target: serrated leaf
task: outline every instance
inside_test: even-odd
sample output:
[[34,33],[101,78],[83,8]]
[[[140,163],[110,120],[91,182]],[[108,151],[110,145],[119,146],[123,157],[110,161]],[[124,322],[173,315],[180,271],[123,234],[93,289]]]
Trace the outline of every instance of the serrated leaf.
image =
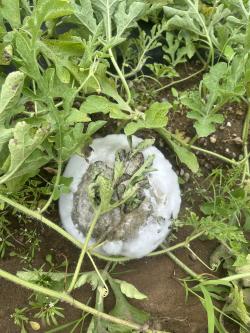
[[13,28],[11,29],[19,28],[20,24],[21,26],[20,11],[20,5],[19,0],[10,0],[12,1],[6,0],[1,0],[0,7],[0,11],[3,16],[11,26]]
[[28,75],[32,78],[37,81],[38,85],[41,86],[42,84],[41,74],[40,73],[38,64],[36,60],[35,54],[37,53],[37,49],[36,45],[32,45],[30,38],[29,39],[28,34],[22,31],[16,31],[15,34],[16,50],[20,57],[22,61],[22,67],[21,67],[23,72]]
[[87,114],[102,113],[106,114],[114,112],[119,112],[120,110],[118,105],[109,101],[108,99],[102,96],[92,95],[88,97],[87,97],[86,101],[81,105],[80,111],[81,111]]
[[[24,166],[25,162],[30,158],[32,159],[32,155],[37,150],[48,135],[48,131],[45,127],[37,130],[34,129],[29,125],[24,122],[18,122],[14,129],[13,134],[14,138],[10,140],[9,144],[10,160],[10,166],[6,174],[0,178],[0,183],[6,182],[15,177],[23,175],[32,167],[30,163],[26,165],[27,169]],[[33,160],[32,169],[36,170],[35,160]],[[39,160],[42,154],[38,154],[35,158]],[[21,175],[16,173],[21,172]]]
[[[60,179],[59,183],[54,189],[53,196],[53,200],[58,200],[60,198],[61,194],[66,193],[70,193],[70,186],[72,182],[72,178],[65,177],[61,176]],[[53,180],[54,183],[56,178],[56,177],[54,177]]]
[[138,299],[140,300],[148,298],[145,294],[141,293],[135,286],[125,281],[120,280],[116,279],[114,281],[120,285],[121,292],[126,296],[130,298]]
[[167,102],[154,102],[145,112],[145,118],[144,120],[140,119],[138,121],[127,124],[124,130],[125,134],[127,135],[131,135],[135,133],[137,131],[144,128],[152,129],[165,127],[167,124],[168,120],[167,116],[166,116],[171,106],[172,105]]
[[97,29],[97,24],[96,20],[94,16],[94,12],[92,7],[91,0],[80,0],[81,6],[78,6],[78,5],[74,3],[73,6],[74,10],[74,14],[81,23],[94,35]]
[[127,12],[126,7],[126,1],[122,1],[119,5],[117,10],[115,14],[115,20],[117,28],[117,34],[116,38],[120,38],[127,29],[132,27],[136,25],[136,20],[143,12],[147,5],[141,2],[133,2],[129,7]]
[[71,5],[69,0],[38,0],[35,8],[32,14],[31,20],[30,20],[29,24],[31,24],[31,27],[37,31],[41,26],[43,22],[54,19],[73,14],[73,8]]
[[82,112],[82,109],[78,110],[74,108],[72,108],[70,114],[66,119],[66,123],[70,125],[75,124],[73,123],[87,122],[91,121],[91,117],[90,119],[85,112]]
[[248,311],[244,302],[244,299],[243,290],[235,284],[233,284],[230,295],[229,295],[227,304],[224,306],[223,311],[228,314],[233,314],[240,318],[244,324],[249,325],[250,323],[250,315]]
[[88,272],[81,274],[81,275],[77,281],[74,287],[74,289],[79,288],[85,284],[87,283],[91,284],[92,290],[95,290],[97,288],[100,281],[100,280],[96,272]]

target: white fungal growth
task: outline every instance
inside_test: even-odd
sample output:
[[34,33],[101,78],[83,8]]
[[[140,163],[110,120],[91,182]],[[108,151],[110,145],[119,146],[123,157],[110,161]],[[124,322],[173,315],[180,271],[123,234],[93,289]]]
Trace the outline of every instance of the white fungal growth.
[[[107,255],[121,255],[133,258],[141,258],[154,250],[163,242],[170,231],[171,219],[177,217],[180,207],[181,200],[178,179],[169,162],[156,147],[152,146],[142,151],[144,159],[154,154],[153,168],[157,171],[150,172],[147,176],[150,187],[144,190],[145,201],[148,201],[153,209],[153,214],[148,216],[129,239],[123,239],[109,240],[95,250]],[[108,135],[107,137],[95,139],[91,145],[92,151],[88,159],[76,155],[72,156],[67,165],[64,174],[65,177],[73,177],[70,193],[61,195],[59,202],[59,209],[61,221],[65,229],[76,238],[80,241],[84,242],[85,236],[73,221],[72,217],[74,193],[78,190],[78,187],[89,166],[95,162],[99,161],[103,162],[111,169],[114,165],[116,151],[123,149],[130,150],[126,135]],[[133,136],[133,146],[137,146],[142,141],[140,138]],[[89,245],[94,244],[97,240],[92,238]],[[135,222],[132,217],[129,221],[131,225]]]

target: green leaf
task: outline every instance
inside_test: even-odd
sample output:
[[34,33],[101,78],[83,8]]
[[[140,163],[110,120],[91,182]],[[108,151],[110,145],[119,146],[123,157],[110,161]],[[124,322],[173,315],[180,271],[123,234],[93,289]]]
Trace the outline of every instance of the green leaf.
[[87,115],[86,113],[82,112],[81,108],[80,110],[73,108],[72,107],[70,115],[65,120],[67,124],[71,125],[75,123],[86,122],[92,121],[91,120]]
[[154,102],[145,112],[145,118],[146,128],[159,128],[164,127],[167,125],[168,119],[166,116],[171,106],[171,104],[167,102]]
[[229,295],[227,304],[224,306],[223,311],[228,314],[233,314],[241,320],[244,324],[249,325],[250,323],[250,316],[248,311],[244,302],[244,297],[242,289],[241,289],[235,284],[234,283],[230,294],[231,295]]
[[208,325],[208,333],[214,333],[215,325],[215,320],[214,307],[210,294],[204,286],[201,285],[199,286],[204,296],[203,306],[205,307],[207,313]]
[[4,65],[5,66],[10,64],[12,60],[13,54],[13,50],[12,45],[10,45],[0,44],[0,65]]
[[136,20],[143,12],[147,5],[141,2],[136,2],[136,1],[131,4],[128,10],[128,12],[126,12],[126,1],[124,1],[119,4],[116,14],[115,12],[115,20],[117,29],[117,33],[116,38],[118,37],[118,38],[122,37],[122,36],[126,30],[132,27],[136,26]]
[[24,75],[22,72],[16,71],[8,75],[2,87],[0,98],[0,128],[3,127],[5,122],[8,115],[7,114],[8,110],[16,104],[20,96],[22,89],[24,81]]
[[[66,193],[70,193],[70,185],[72,181],[72,178],[65,177],[61,176],[60,179],[59,183],[55,188],[53,195],[53,200],[58,200],[60,198],[61,194]],[[55,182],[56,178],[55,176],[53,179],[53,183]]]
[[1,0],[0,5],[0,11],[3,16],[8,22],[11,25],[12,29],[19,28],[20,24],[21,26],[20,11],[20,5],[19,0],[10,0],[12,1],[6,0]]
[[21,58],[22,66],[21,68],[23,72],[32,78],[41,86],[42,84],[42,80],[38,64],[36,58],[36,53],[38,52],[37,47],[36,45],[32,45],[32,42],[29,37],[28,34],[22,31],[16,31],[15,34],[16,50],[20,57]]
[[168,121],[167,114],[171,106],[172,105],[167,102],[154,102],[145,112],[145,118],[144,120],[140,119],[138,121],[127,124],[124,130],[126,135],[131,135],[133,134],[140,129],[146,128],[150,129],[161,128],[166,126]]
[[97,24],[96,20],[94,16],[94,12],[92,7],[91,0],[80,0],[81,6],[78,5],[74,3],[73,6],[74,10],[74,14],[76,17],[82,24],[84,26],[94,35],[97,29]]
[[197,120],[194,126],[199,137],[206,137],[216,131],[216,125],[218,124],[222,124],[224,120],[224,116],[220,114],[216,114],[212,115],[209,114],[202,117],[198,114],[194,112],[189,112],[187,116],[188,116],[188,118]]
[[180,161],[186,165],[191,171],[195,173],[198,172],[199,168],[199,164],[196,156],[191,151],[184,147],[177,144],[171,140],[171,144]]
[[101,112],[102,113],[106,114],[120,111],[118,104],[113,103],[111,102],[106,98],[102,96],[92,95],[88,97],[87,97],[86,101],[82,104],[80,110],[85,113],[88,114],[92,114]]
[[93,291],[94,290],[97,288],[100,281],[100,280],[96,272],[95,271],[91,272],[93,271],[89,272],[86,272],[82,274],[81,275],[77,281],[74,287],[74,289],[79,288],[85,284],[88,283],[91,285]]
[[140,300],[148,298],[147,296],[139,291],[138,290],[136,287],[129,283],[128,282],[116,279],[113,280],[120,285],[121,292],[126,296],[130,298],[138,299]]
[[[37,130],[34,129],[29,125],[24,122],[18,122],[13,131],[14,138],[10,140],[9,144],[10,160],[10,165],[8,170],[6,174],[0,178],[0,184],[10,180],[23,175],[31,170],[36,171],[37,168],[36,161],[39,161],[40,166],[40,158],[42,154],[37,151],[42,143],[48,135],[48,129],[44,128],[41,128]],[[32,164],[30,163],[32,160]]]
[[[120,290],[119,284],[118,284],[113,280],[110,277],[109,282],[110,284],[115,296],[116,302],[115,306],[109,314],[122,319],[123,319],[135,322],[141,325],[142,325],[149,319],[149,315],[144,311],[138,309],[133,306],[127,302],[126,298],[125,298]],[[108,323],[108,331],[111,333],[132,333],[133,329],[129,328],[127,328],[118,324],[112,323]]]
[[69,0],[38,0],[35,9],[32,14],[32,18],[31,22],[28,22],[36,29],[40,29],[41,26],[43,22],[50,20],[56,19],[61,17],[70,15],[74,12]]

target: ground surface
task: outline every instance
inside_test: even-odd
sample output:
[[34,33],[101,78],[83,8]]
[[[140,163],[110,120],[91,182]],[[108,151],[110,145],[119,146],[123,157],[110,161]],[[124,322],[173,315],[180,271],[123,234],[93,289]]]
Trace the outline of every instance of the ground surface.
[[[148,296],[148,301],[134,302],[140,307],[151,313],[151,321],[154,328],[168,331],[172,333],[207,333],[207,322],[206,315],[198,299],[190,296],[186,303],[184,289],[179,279],[187,276],[172,261],[166,254],[158,257],[135,260],[117,268],[121,273],[120,278],[133,283],[137,288]],[[235,139],[241,136],[242,126],[245,109],[234,104],[225,106],[224,111],[226,122],[215,132],[216,142],[211,142],[210,138],[200,140],[197,144],[201,146],[237,159],[241,151],[241,143]],[[10,316],[16,307],[26,307],[30,292],[2,279],[0,279],[0,332],[7,333],[19,333],[20,331],[14,324]],[[76,248],[52,231],[40,226],[38,228],[41,235],[41,249],[38,253],[34,262],[34,267],[39,267],[43,264],[48,253],[53,253],[58,263],[66,256],[71,263],[69,269],[73,270],[79,254]],[[186,207],[196,208],[201,197],[195,195],[196,182],[190,177],[190,173],[183,165],[178,165],[173,155],[161,140],[157,140],[157,144],[174,165],[175,170],[185,178],[186,182],[182,187],[183,199],[182,214]],[[183,131],[186,136],[192,137],[194,133],[191,123],[185,116],[186,109],[182,109],[180,112],[170,113],[169,129]],[[193,243],[192,247],[195,251],[204,261],[208,262],[210,256],[216,246],[215,242],[197,240]],[[198,154],[200,164],[203,175],[197,180],[202,183],[203,178],[210,173],[213,168],[219,165],[218,161],[210,157]],[[176,255],[193,270],[198,273],[207,271],[198,261],[191,258],[185,250],[177,250]],[[7,256],[6,259],[0,261],[1,268],[15,274],[22,266],[17,258]],[[65,304],[65,319],[59,323],[67,322],[76,319],[80,316],[80,312]],[[87,301],[92,291],[86,287],[77,291],[75,295],[80,301]],[[185,90],[194,86],[199,79],[195,78],[188,83],[177,86],[179,90]],[[188,234],[188,230],[183,229],[176,234],[179,243]],[[160,94],[158,98],[172,98],[169,94],[165,92]],[[108,301],[107,312],[112,305],[112,296]],[[59,223],[59,219],[54,216],[48,216],[54,220]],[[46,333],[46,329],[43,327],[38,332]],[[231,327],[230,333],[237,332]],[[190,199],[190,190],[192,194],[192,203]],[[29,332],[34,332],[29,326]],[[33,221],[36,225],[40,223]],[[64,333],[68,333],[67,329]]]

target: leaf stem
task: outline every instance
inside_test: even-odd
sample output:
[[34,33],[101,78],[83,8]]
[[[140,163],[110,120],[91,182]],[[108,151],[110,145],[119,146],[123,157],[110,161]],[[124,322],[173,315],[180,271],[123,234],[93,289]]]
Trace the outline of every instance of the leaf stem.
[[155,251],[149,254],[148,257],[151,257],[167,253],[183,247],[186,248],[190,242],[202,236],[204,232],[200,232],[192,236],[188,237],[184,241],[170,247],[163,247],[163,249],[158,251]]
[[164,128],[160,128],[155,130],[158,134],[162,136],[162,137],[165,141],[169,142],[169,137],[172,137],[179,143],[183,146],[194,150],[202,152],[202,153],[210,155],[219,159],[229,164],[237,166],[238,165],[242,164],[245,160],[245,159],[240,161],[236,161],[232,159],[230,159],[224,156],[209,150],[204,149],[193,145],[189,145],[189,144],[184,142],[181,140],[176,136]]
[[[104,320],[105,320],[139,331],[143,330],[141,326],[135,323],[115,317],[99,311],[85,304],[80,302],[69,295],[65,293],[52,290],[24,280],[20,278],[1,269],[0,270],[0,277],[4,278],[23,287],[27,288],[39,293],[59,300],[67,303],[74,307],[84,311]],[[153,330],[146,330],[145,333],[153,333]]]
[[101,214],[101,210],[102,209],[98,208],[95,213],[89,229],[82,247],[82,250],[80,255],[78,261],[74,274],[67,292],[70,293],[74,288],[76,282],[79,275],[80,271],[85,255],[86,254],[88,245],[92,235],[93,231],[98,220]]
[[154,92],[157,93],[161,91],[169,88],[177,84],[181,83],[190,79],[198,75],[204,71],[207,67],[207,64],[205,64],[201,69],[196,72],[189,75],[188,76],[178,80],[174,81],[155,90]]
[[249,102],[248,109],[244,123],[242,135],[243,145],[244,156],[246,160],[243,173],[242,181],[244,182],[245,179],[247,174],[249,175],[250,173],[250,169],[248,157],[249,157],[248,146],[248,138],[250,126],[250,104]]
[[122,82],[126,92],[127,96],[127,101],[126,101],[128,105],[130,104],[131,100],[131,93],[129,87],[125,78],[117,63],[113,53],[112,49],[109,49],[109,53],[111,61],[117,72]]
[[[176,257],[173,253],[169,252],[165,253],[182,269],[189,275],[198,280],[199,281],[201,281],[201,279],[197,273],[196,273],[192,270]],[[165,247],[163,246],[162,246],[163,248]]]
[[62,228],[48,219],[46,218],[37,211],[34,211],[16,202],[1,194],[0,195],[0,200],[6,203],[21,212],[43,223],[57,232],[72,243],[79,248],[82,248],[82,243],[68,233]]

